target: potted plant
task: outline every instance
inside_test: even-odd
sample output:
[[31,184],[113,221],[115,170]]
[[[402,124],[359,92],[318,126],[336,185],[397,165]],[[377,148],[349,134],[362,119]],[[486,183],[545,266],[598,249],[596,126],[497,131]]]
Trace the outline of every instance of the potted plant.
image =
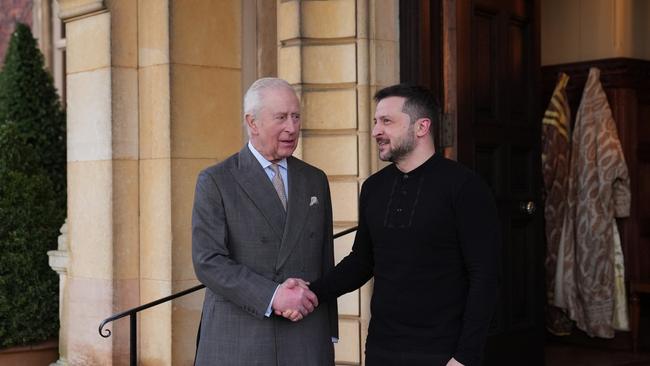
[[56,248],[59,229],[65,218],[66,208],[65,116],[50,75],[44,68],[42,56],[28,26],[18,23],[11,38],[3,69],[0,73],[0,364],[8,360],[21,360],[9,364],[29,365],[29,359],[36,357],[38,364],[43,364],[42,351],[49,349],[54,351],[54,362],[58,353],[55,338],[58,332],[58,278],[48,265],[47,251]]

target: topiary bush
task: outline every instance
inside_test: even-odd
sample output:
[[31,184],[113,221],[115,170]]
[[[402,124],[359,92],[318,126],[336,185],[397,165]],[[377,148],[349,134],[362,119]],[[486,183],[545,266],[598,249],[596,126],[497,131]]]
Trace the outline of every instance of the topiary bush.
[[65,116],[51,78],[44,68],[43,59],[29,28],[23,24],[18,24],[12,36],[0,76],[0,347],[23,345],[48,339],[58,334],[58,276],[49,266],[46,251],[57,248],[57,238],[66,213]]
[[65,170],[66,149],[65,132],[65,115],[51,77],[44,67],[43,57],[28,26],[18,23],[10,41],[5,59],[4,67],[0,73],[0,125],[9,121],[17,123],[20,133],[28,138],[28,142],[33,145],[36,152],[38,162],[46,171],[47,175],[51,177],[56,186],[57,192],[65,194],[66,175]]

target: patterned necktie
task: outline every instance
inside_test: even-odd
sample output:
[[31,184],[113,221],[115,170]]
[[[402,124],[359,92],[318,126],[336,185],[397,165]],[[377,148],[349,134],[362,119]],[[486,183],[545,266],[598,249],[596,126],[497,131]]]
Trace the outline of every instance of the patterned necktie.
[[287,201],[284,184],[279,170],[279,166],[277,164],[273,164],[270,166],[274,173],[274,176],[272,180],[272,183],[280,199],[285,210],[287,205]]

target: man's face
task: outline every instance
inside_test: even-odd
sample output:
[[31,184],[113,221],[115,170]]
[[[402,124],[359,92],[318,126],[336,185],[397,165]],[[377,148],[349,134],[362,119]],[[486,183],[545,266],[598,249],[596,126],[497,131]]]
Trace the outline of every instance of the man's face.
[[256,116],[248,115],[246,116],[250,134],[251,143],[266,159],[272,162],[277,162],[292,155],[297,146],[300,128],[300,109],[298,100],[294,92],[287,88],[279,87],[277,88],[272,88],[261,91],[261,107]]
[[401,111],[406,98],[400,97],[388,97],[378,102],[376,109],[372,134],[377,143],[380,159],[384,161],[398,162],[407,156],[415,147],[415,133],[414,128],[415,124],[411,124],[409,115]]

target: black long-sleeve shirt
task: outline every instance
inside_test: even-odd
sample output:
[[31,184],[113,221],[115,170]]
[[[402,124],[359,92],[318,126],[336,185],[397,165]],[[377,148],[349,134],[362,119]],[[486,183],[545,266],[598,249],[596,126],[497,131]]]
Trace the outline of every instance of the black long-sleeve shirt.
[[490,320],[495,307],[497,286],[497,265],[500,245],[499,224],[495,204],[489,189],[474,172],[436,153],[422,165],[408,173],[402,173],[393,163],[367,179],[361,190],[359,209],[359,225],[352,251],[328,274],[310,286],[321,301],[332,300],[343,294],[357,289],[374,276],[374,288],[371,303],[371,318],[367,343],[372,346],[390,350],[425,353],[449,354],[466,366],[479,364]]

